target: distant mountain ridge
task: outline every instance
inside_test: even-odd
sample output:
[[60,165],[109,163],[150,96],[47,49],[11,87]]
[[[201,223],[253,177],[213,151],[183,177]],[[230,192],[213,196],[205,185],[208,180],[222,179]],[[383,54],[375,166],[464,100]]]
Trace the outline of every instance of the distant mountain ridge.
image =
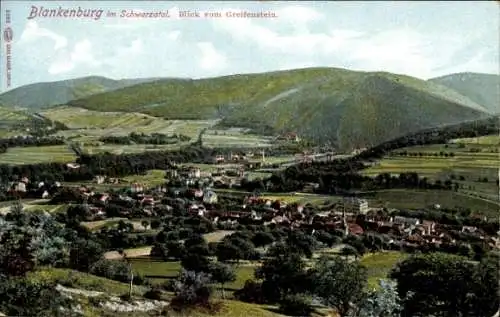
[[477,103],[487,108],[490,112],[498,114],[500,113],[500,75],[479,73],[466,72],[464,73],[459,73],[447,75],[431,79],[429,81],[448,87],[467,97]]
[[33,109],[37,109],[66,103],[74,99],[84,98],[93,94],[106,92],[146,82],[159,80],[161,78],[151,78],[125,79],[117,80],[99,76],[89,76],[80,78],[50,82],[37,83],[19,87],[0,94],[0,103],[6,106]]
[[475,100],[433,80],[427,81],[408,76],[382,72],[362,72],[336,68],[306,68],[301,69],[200,79],[157,79],[102,92],[98,91],[85,97],[65,102],[67,106],[80,107],[91,110],[106,111],[138,112],[169,119],[222,119],[219,125],[227,127],[247,127],[257,133],[270,134],[297,132],[302,136],[320,142],[330,142],[342,149],[369,147],[399,136],[429,128],[483,118],[491,115],[492,111]]

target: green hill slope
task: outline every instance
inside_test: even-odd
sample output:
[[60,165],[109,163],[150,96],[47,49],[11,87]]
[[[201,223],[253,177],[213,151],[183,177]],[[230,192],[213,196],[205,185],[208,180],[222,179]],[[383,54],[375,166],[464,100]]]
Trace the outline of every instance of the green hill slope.
[[157,80],[153,78],[143,79],[133,79],[115,80],[103,77],[95,76],[86,77],[68,80],[32,84],[16,88],[1,94],[0,95],[0,103],[7,106],[38,109],[44,107],[62,104],[74,99],[83,98],[93,94],[105,92],[145,82]]
[[139,112],[171,119],[207,119],[222,118],[220,125],[246,127],[262,132],[278,133],[295,131],[305,137],[319,141],[332,141],[342,148],[372,145],[397,136],[425,128],[479,118],[487,114],[487,109],[447,87],[407,76],[384,73],[358,72],[333,68],[311,68],[256,74],[238,75],[196,80],[162,80],[132,86],[72,101],[67,105],[95,110]]
[[467,97],[477,103],[485,107],[493,113],[500,113],[500,76],[492,74],[470,73],[458,73],[430,79],[429,81],[435,83],[448,87]]

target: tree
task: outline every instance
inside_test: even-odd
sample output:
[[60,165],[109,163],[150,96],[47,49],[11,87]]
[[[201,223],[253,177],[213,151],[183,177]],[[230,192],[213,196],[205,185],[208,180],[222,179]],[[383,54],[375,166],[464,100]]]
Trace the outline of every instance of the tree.
[[142,220],[141,223],[142,227],[143,225],[144,230],[148,230],[147,229],[149,225],[149,221],[145,220]]
[[230,243],[226,242],[222,242],[217,246],[216,251],[215,253],[218,261],[222,262],[226,262],[239,259],[243,257],[241,250],[236,246]]
[[186,239],[184,243],[184,247],[188,253],[199,254],[199,255],[208,256],[209,254],[208,245],[206,241],[201,235],[197,234],[190,236],[190,238]]
[[341,317],[348,316],[356,307],[362,299],[364,295],[363,291],[367,281],[367,276],[366,269],[357,262],[350,263],[340,257],[322,257],[311,271],[311,280],[313,281],[312,292],[323,300],[326,305],[335,309]]
[[301,253],[287,245],[281,243],[272,247],[267,254],[267,258],[263,263],[261,267],[257,268],[255,274],[256,278],[263,278],[262,288],[269,301],[278,301],[286,295],[300,293],[306,286],[307,277],[305,271],[306,265],[302,257]]
[[438,253],[429,253],[431,254],[417,255],[409,258],[398,264],[391,274],[392,278],[396,279],[398,286],[398,291],[400,298],[403,298],[403,314],[411,313],[413,315],[432,315],[438,312],[446,312],[445,316],[470,316],[470,301],[474,291],[474,282],[471,278],[475,274],[474,264],[470,263],[466,258],[454,255]]
[[161,224],[161,221],[157,220],[159,219],[155,219],[151,221],[150,226],[151,224],[151,229],[155,229],[153,230],[160,228]]
[[186,251],[182,243],[181,243],[177,241],[169,241],[166,243],[167,253],[167,254],[169,258],[180,259],[185,255]]
[[350,256],[354,256],[357,260],[357,258],[359,255],[358,251],[353,247],[349,245],[347,245],[340,250],[340,255],[344,256],[346,260],[348,260]]
[[208,273],[210,270],[210,264],[211,264],[210,260],[206,257],[198,254],[193,253],[189,253],[183,257],[181,261],[181,264],[183,268],[187,271],[200,272],[204,272]]
[[304,234],[302,231],[297,231],[293,230],[295,231],[290,231],[286,241],[290,246],[303,254],[308,258],[312,258],[313,252],[317,244],[317,242],[312,236]]
[[500,304],[499,300],[500,296],[499,283],[499,277],[498,273],[500,270],[500,263],[498,254],[490,253],[485,256],[477,267],[473,277],[474,285],[474,294],[472,308],[473,314],[476,316],[492,316],[497,310]]
[[45,281],[34,281],[27,278],[10,278],[0,275],[0,306],[0,311],[10,316],[52,316],[59,317],[67,316],[70,302],[68,298],[64,296],[56,289],[56,285]]
[[335,243],[339,242],[338,237],[335,236],[323,230],[318,230],[314,235],[314,236],[318,241],[323,243],[329,247],[332,247]]
[[255,247],[260,247],[268,245],[274,242],[274,238],[272,234],[268,232],[259,231],[257,232],[256,232],[251,241],[254,243]]
[[212,280],[216,282],[221,284],[221,290],[223,299],[225,299],[225,295],[224,284],[228,282],[232,282],[236,280],[236,275],[234,269],[230,266],[226,264],[220,263],[213,263],[210,269],[210,272]]
[[354,235],[348,235],[343,241],[344,243],[349,245],[355,248],[357,251],[359,255],[363,255],[366,251],[366,248],[361,238],[358,237]]
[[359,305],[358,313],[358,317],[399,317],[401,309],[399,296],[397,292],[396,283],[387,281],[380,280],[380,288],[373,291],[366,295]]
[[92,240],[80,239],[71,246],[69,257],[70,266],[75,269],[83,271],[88,272],[91,266],[96,262],[102,258],[103,252],[102,246],[98,243]]
[[0,249],[0,274],[4,274],[8,276],[23,276],[28,272],[34,269],[35,265],[35,260],[31,243],[32,241],[32,236],[24,227],[11,227],[4,231],[0,236],[0,245],[2,246]]

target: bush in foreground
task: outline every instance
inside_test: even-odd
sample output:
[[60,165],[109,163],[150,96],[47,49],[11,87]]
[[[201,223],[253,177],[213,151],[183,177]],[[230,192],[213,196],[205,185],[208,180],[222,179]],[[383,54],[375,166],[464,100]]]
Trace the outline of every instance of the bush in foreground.
[[296,316],[309,316],[313,312],[313,308],[311,306],[309,298],[302,294],[295,294],[289,295],[284,297],[280,302],[280,309],[284,314]]
[[176,311],[186,311],[192,309],[201,309],[213,313],[217,312],[221,308],[221,304],[211,302],[211,297],[213,290],[210,284],[211,278],[208,274],[201,272],[187,271],[183,270],[175,284],[175,296],[171,302],[171,307]]

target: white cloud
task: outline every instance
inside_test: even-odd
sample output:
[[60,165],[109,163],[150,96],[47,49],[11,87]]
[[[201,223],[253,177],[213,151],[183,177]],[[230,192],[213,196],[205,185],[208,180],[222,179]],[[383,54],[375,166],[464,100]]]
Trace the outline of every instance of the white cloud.
[[167,36],[170,40],[175,41],[178,39],[181,33],[179,30],[176,30],[169,32]]
[[92,43],[87,39],[77,42],[74,46],[72,52],[65,52],[58,57],[55,62],[51,64],[48,70],[49,73],[54,75],[68,72],[80,65],[84,65],[88,67],[95,67],[101,64],[94,58],[92,48]]
[[227,63],[226,56],[222,53],[218,52],[214,46],[211,42],[198,42],[197,46],[201,52],[201,57],[199,60],[199,65],[202,69],[207,70],[219,70],[225,68]]
[[[313,60],[319,66],[354,67],[360,70],[378,71],[382,70],[386,71],[413,75],[422,78],[432,77],[435,68],[450,61],[454,53],[467,44],[467,38],[452,37],[443,39],[439,36],[420,33],[408,27],[377,32],[360,32],[356,30],[329,28],[327,24],[322,32],[310,32],[306,29],[296,29],[293,33],[283,34],[250,19],[221,19],[213,21],[214,27],[217,31],[229,34],[234,41],[242,44],[249,43],[259,49],[268,56],[279,55],[285,66],[288,62],[294,65],[310,65]],[[302,21],[312,21],[316,16],[312,10]],[[481,61],[470,61],[468,65],[474,65],[475,69],[480,69]],[[288,14],[292,16],[299,13],[296,8],[289,8]],[[308,63],[293,62],[307,59]]]
[[494,73],[500,75],[498,62],[488,60],[486,51],[481,51],[464,63],[443,69],[439,73],[439,75],[452,74],[452,73],[465,72],[469,71],[471,72]]
[[275,11],[278,18],[275,20],[279,23],[284,23],[292,25],[294,29],[303,31],[307,29],[310,22],[317,22],[324,19],[324,15],[321,13],[310,7],[298,6],[289,6]]
[[298,32],[288,35],[283,35],[256,23],[249,19],[218,19],[213,22],[216,29],[230,34],[235,41],[246,42],[250,41],[254,43],[261,49],[268,53],[273,51],[277,53],[299,55],[307,55],[312,56],[320,54],[329,54],[343,46],[350,40],[359,37],[362,33],[351,30],[333,30],[329,33],[311,33],[307,31]]
[[48,29],[41,28],[36,21],[28,21],[19,41],[20,44],[35,41],[42,38],[51,38],[54,42],[54,50],[58,50],[62,48],[66,47],[68,42],[66,37],[60,35]]

